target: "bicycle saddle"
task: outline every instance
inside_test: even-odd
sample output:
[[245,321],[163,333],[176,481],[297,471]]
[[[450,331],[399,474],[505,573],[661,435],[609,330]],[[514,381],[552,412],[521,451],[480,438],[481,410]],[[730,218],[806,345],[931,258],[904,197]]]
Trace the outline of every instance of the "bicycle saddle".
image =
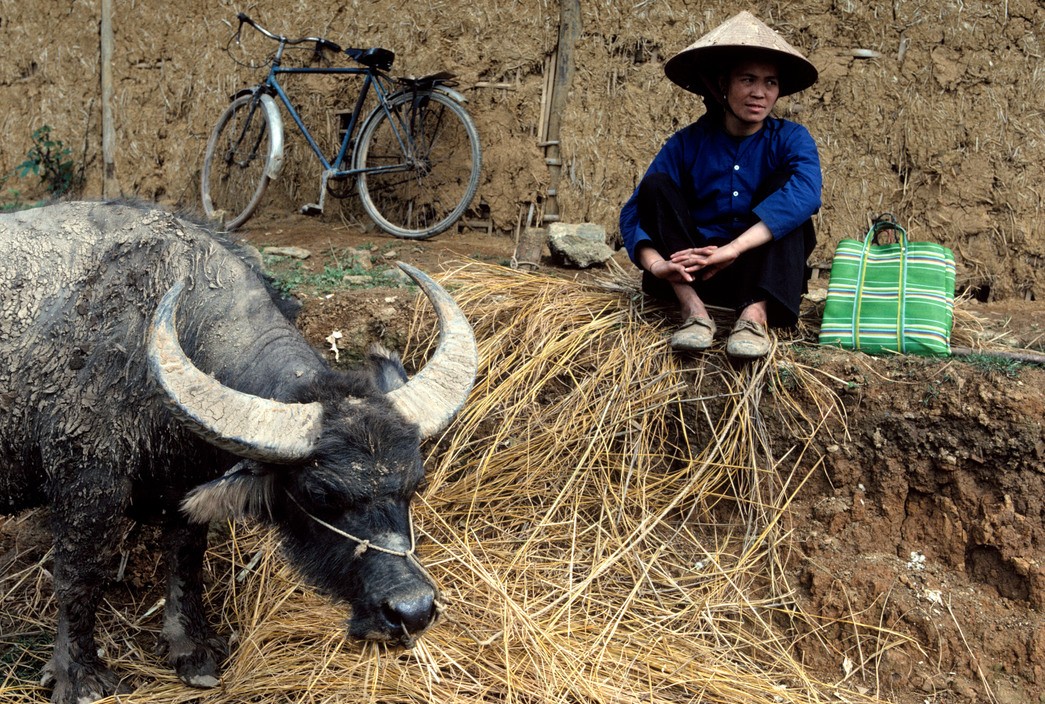
[[375,47],[367,49],[345,48],[345,53],[360,64],[373,68],[386,71],[391,69],[395,56],[393,51],[382,48]]

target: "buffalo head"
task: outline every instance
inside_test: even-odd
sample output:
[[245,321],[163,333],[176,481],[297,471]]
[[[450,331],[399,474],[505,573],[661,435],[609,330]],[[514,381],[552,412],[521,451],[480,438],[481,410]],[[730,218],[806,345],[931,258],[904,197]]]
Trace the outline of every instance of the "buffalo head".
[[433,302],[440,324],[440,343],[425,367],[409,381],[397,355],[374,346],[369,351],[370,370],[347,373],[326,369],[311,382],[270,399],[229,388],[196,367],[182,349],[177,332],[177,301],[184,285],[175,285],[158,305],[150,332],[149,364],[174,414],[208,442],[242,458],[225,476],[193,489],[183,503],[183,511],[195,522],[251,515],[278,528],[290,561],[307,580],[324,592],[349,603],[352,610],[349,632],[353,637],[409,644],[435,620],[439,607],[437,587],[416,558],[409,505],[423,477],[420,441],[443,430],[468,397],[477,369],[475,339],[466,318],[444,289],[420,271],[400,263]]

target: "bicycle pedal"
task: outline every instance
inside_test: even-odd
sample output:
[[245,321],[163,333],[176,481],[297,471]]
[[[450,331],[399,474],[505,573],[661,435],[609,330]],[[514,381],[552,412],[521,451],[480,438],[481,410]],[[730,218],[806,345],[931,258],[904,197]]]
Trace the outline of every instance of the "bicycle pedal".
[[304,204],[300,209],[300,213],[307,216],[317,216],[323,214],[323,209],[320,205],[313,203]]

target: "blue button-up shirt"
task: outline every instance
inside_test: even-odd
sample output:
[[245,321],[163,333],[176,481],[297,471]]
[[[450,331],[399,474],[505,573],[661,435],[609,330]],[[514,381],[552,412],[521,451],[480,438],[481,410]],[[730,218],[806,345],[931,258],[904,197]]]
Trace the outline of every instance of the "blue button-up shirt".
[[[664,173],[671,177],[690,198],[690,209],[694,222],[706,239],[729,242],[761,219],[776,239],[788,234],[811,217],[821,206],[822,175],[816,144],[806,128],[788,120],[768,117],[760,131],[741,139],[728,134],[718,120],[705,116],[676,133],[667,141],[647,170],[647,174]],[[620,212],[620,227],[625,246],[632,260],[636,261],[637,247],[651,238],[638,224],[637,188]],[[768,195],[756,206],[751,206],[761,183],[775,174],[783,174],[788,178],[783,186]]]

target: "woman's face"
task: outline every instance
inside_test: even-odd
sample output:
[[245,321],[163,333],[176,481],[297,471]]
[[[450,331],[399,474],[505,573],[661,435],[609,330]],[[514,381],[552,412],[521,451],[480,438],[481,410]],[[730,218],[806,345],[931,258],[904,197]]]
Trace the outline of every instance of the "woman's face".
[[731,111],[727,111],[727,117],[733,117],[740,123],[735,125],[742,133],[750,134],[758,130],[773,108],[780,94],[779,73],[775,65],[760,61],[750,61],[738,65],[730,72],[726,89],[726,100]]

